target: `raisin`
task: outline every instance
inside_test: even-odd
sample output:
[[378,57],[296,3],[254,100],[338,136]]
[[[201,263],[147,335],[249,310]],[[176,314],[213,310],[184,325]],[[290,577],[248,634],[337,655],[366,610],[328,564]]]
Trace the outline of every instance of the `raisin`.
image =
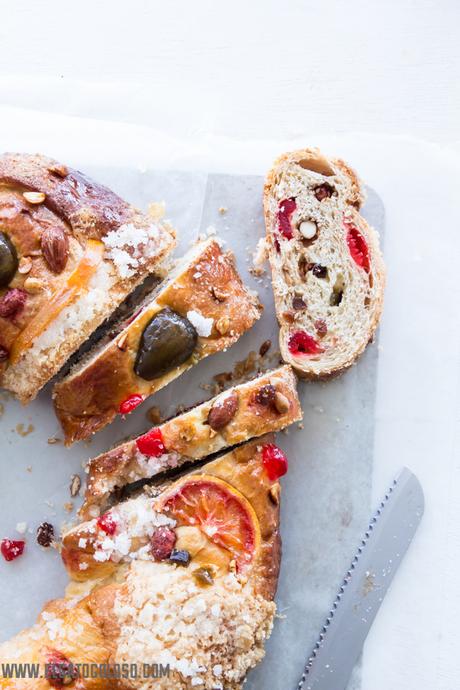
[[314,189],[314,193],[316,198],[320,202],[327,198],[331,197],[334,191],[333,187],[326,183],[320,185]]
[[9,318],[16,316],[23,310],[27,296],[26,292],[18,288],[14,288],[7,291],[0,300],[0,317]]
[[38,544],[43,547],[48,548],[52,543],[54,539],[54,529],[53,525],[47,522],[42,522],[37,529],[37,533],[36,538]]
[[314,325],[317,332],[320,337],[322,337],[326,335],[328,330],[326,322],[322,319],[319,319],[315,321]]
[[161,561],[170,558],[176,541],[176,534],[172,529],[166,526],[162,526],[155,530],[150,542],[151,546],[151,550],[154,560]]
[[7,361],[9,357],[9,350],[5,347],[1,345],[0,346],[0,363]]
[[265,340],[260,347],[259,351],[259,355],[262,357],[266,356],[265,355],[269,350],[271,346],[271,341],[269,340]]
[[300,310],[304,309],[308,306],[307,305],[304,300],[300,297],[296,295],[293,299],[292,305],[295,310]]
[[320,264],[314,264],[311,270],[314,276],[323,279],[327,277],[328,273],[327,267],[324,266]]
[[255,401],[259,404],[265,406],[269,406],[274,402],[276,391],[273,385],[269,384],[262,386],[259,390],[255,395]]

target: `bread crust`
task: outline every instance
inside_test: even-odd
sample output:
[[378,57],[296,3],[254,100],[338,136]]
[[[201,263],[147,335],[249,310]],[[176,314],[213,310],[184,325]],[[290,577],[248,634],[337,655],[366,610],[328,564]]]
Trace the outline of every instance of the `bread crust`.
[[[45,156],[9,153],[0,156],[0,229],[6,232],[16,249],[20,261],[19,269],[8,287],[18,289],[25,295],[25,306],[19,315],[0,317],[0,346],[12,351],[18,338],[34,319],[46,310],[53,296],[64,290],[90,242],[98,244],[103,247],[108,235],[124,227],[130,227],[150,233],[154,222],[103,185],[94,182],[83,174]],[[175,243],[175,232],[166,224],[155,226],[155,248],[150,245],[148,255],[143,256],[136,272],[126,277],[118,276],[115,265],[105,250],[102,262],[94,278],[103,270],[112,271],[113,276],[104,288],[104,303],[89,306],[84,303],[86,291],[91,292],[91,286],[81,286],[67,306],[51,317],[51,321],[44,327],[43,334],[51,333],[44,344],[37,335],[15,360],[0,364],[0,385],[13,393],[25,404],[33,399],[39,390],[63,365],[68,359],[102,322],[172,249]],[[42,240],[45,232],[50,230],[59,233],[69,244],[69,255],[64,268],[50,266],[43,251]],[[69,310],[73,310],[76,321],[72,327],[63,319]],[[142,246],[133,245],[132,251],[142,251]],[[51,334],[53,327],[57,331],[54,339]]]
[[[246,383],[236,386],[184,413],[157,426],[163,440],[167,453],[156,459],[148,458],[141,453],[137,445],[137,439],[132,439],[90,460],[87,467],[87,485],[84,502],[79,512],[79,518],[85,520],[96,517],[108,507],[111,496],[128,484],[148,479],[172,467],[178,467],[188,461],[200,459],[268,432],[275,432],[302,418],[302,412],[296,389],[296,378],[290,366],[284,366],[263,374]],[[208,419],[210,411],[230,396],[236,396],[237,407],[233,417],[223,427],[216,431],[209,426]],[[272,386],[276,395],[283,396],[287,409],[281,408],[277,409],[274,403],[264,404],[258,402],[257,395],[264,386]]]
[[[276,591],[280,564],[279,505],[280,482],[269,480],[262,461],[263,444],[273,443],[274,435],[268,434],[258,440],[247,443],[189,474],[216,478],[227,483],[250,503],[260,526],[260,543],[248,575],[216,574],[214,585],[203,588],[197,587],[189,570],[167,563],[133,561],[116,564],[106,580],[101,579],[101,571],[87,569],[91,577],[84,584],[71,584],[66,598],[51,602],[43,610],[36,625],[0,646],[1,661],[45,664],[57,653],[75,664],[144,663],[146,658],[139,643],[149,644],[148,630],[151,635],[153,654],[159,654],[162,649],[171,649],[171,643],[181,649],[180,637],[188,636],[182,648],[188,657],[205,653],[206,666],[199,672],[205,676],[202,685],[207,690],[215,687],[215,664],[222,665],[226,689],[239,690],[247,671],[262,659],[264,643],[271,631],[275,609],[272,601]],[[162,616],[157,627],[148,628],[148,615],[150,598],[166,608],[167,615],[180,619],[180,631],[163,641]],[[150,686],[141,684],[146,681],[111,680],[100,678],[80,678],[76,687],[82,690],[108,690],[114,687],[124,690]],[[210,608],[206,615],[216,621],[217,633],[201,637],[199,628],[183,613],[187,607],[192,612],[198,605]],[[46,690],[50,686],[45,679],[31,681],[0,677],[0,687],[12,690]],[[180,690],[188,690],[195,686],[188,671],[183,674],[173,667],[172,676],[165,684],[151,685],[165,690],[172,683]],[[82,536],[92,534],[87,525],[81,525],[64,536],[63,555],[70,549],[82,549],[79,543]],[[175,485],[166,481],[161,488],[166,491]],[[222,634],[229,636],[227,644],[222,643]],[[160,598],[155,599],[154,589],[159,588]]]
[[[193,248],[191,258],[184,257],[184,266],[175,277],[166,281],[166,285],[160,288],[150,303],[145,306],[132,322],[126,325],[114,340],[73,371],[55,386],[53,394],[56,413],[65,433],[65,441],[67,445],[86,438],[112,421],[119,412],[120,404],[132,394],[140,394],[144,399],[205,357],[228,348],[260,317],[262,307],[256,296],[245,288],[236,269],[233,256],[224,253],[216,239],[210,239]],[[207,336],[200,336],[195,350],[186,362],[165,374],[150,381],[144,380],[134,373],[134,364],[143,331],[154,315],[167,307],[185,318],[191,312],[209,320],[211,331]],[[118,346],[121,340],[124,347]]]
[[[369,226],[359,212],[365,198],[360,181],[355,171],[341,159],[326,158],[318,149],[307,148],[280,155],[267,175],[264,190],[264,210],[269,254],[277,315],[280,326],[280,349],[284,361],[292,365],[301,378],[323,380],[341,374],[357,360],[373,337],[382,313],[385,279],[385,270],[379,246],[377,233]],[[314,356],[294,355],[289,351],[288,342],[290,335],[297,327],[301,330],[304,317],[300,312],[285,309],[290,296],[291,302],[297,292],[298,280],[291,265],[285,265],[280,257],[279,242],[297,242],[301,252],[297,259],[304,257],[308,271],[308,255],[321,244],[321,230],[313,240],[303,240],[298,229],[294,230],[293,240],[284,240],[278,232],[278,203],[277,189],[284,184],[285,175],[294,170],[299,171],[299,177],[303,177],[304,189],[308,187],[311,198],[314,185],[325,185],[334,190],[331,199],[314,201],[311,205],[317,219],[322,211],[321,204],[330,206],[330,217],[338,226],[342,221],[355,226],[367,244],[371,265],[371,295],[367,306],[356,305],[356,309],[366,316],[366,325],[354,340],[353,347],[344,348],[334,360],[331,355],[326,363],[320,353]],[[349,257],[344,272],[350,276],[358,274],[360,270]],[[309,288],[305,286],[302,295],[308,313],[309,307]],[[296,286],[296,291],[289,287],[290,281]],[[309,333],[322,345],[315,333]],[[340,241],[345,245],[345,231]],[[338,337],[338,348],[340,349],[340,337]]]

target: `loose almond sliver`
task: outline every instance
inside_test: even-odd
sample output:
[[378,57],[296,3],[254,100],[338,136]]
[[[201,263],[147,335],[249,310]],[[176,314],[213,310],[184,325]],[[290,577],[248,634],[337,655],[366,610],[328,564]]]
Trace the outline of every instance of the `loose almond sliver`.
[[29,203],[34,204],[39,204],[43,203],[46,197],[45,193],[41,192],[24,192],[23,195],[24,197]]
[[102,259],[104,248],[103,243],[97,240],[89,240],[84,254],[79,263],[67,280],[67,284],[54,294],[47,303],[36,315],[14,341],[10,354],[10,364],[16,364],[24,352],[31,347],[33,342],[51,323],[60,313],[66,307],[77,297],[81,295],[81,291],[87,289],[91,278],[95,272]]

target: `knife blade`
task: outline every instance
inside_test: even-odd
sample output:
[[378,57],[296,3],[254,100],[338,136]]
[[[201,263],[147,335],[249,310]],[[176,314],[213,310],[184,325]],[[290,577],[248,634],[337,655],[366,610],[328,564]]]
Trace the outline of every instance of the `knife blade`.
[[409,469],[404,468],[392,483],[371,520],[343,581],[297,686],[298,690],[345,690],[354,666],[361,652],[365,640],[386,593],[418,527],[424,511],[424,495],[419,480]]

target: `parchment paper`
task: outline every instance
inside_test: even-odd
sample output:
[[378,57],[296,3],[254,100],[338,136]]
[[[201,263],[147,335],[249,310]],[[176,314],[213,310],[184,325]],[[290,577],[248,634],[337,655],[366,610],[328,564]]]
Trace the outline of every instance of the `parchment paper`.
[[[75,473],[84,478],[82,463],[131,433],[141,433],[147,426],[146,412],[151,403],[159,406],[165,415],[172,414],[179,403],[188,405],[210,396],[199,385],[211,382],[213,374],[232,370],[234,363],[245,358],[250,350],[258,350],[263,341],[270,338],[277,351],[277,332],[269,274],[258,280],[250,274],[253,249],[264,232],[261,203],[262,177],[184,172],[156,173],[149,170],[88,168],[88,173],[143,208],[152,200],[165,200],[168,216],[179,231],[180,241],[176,254],[180,256],[197,234],[213,227],[235,253],[244,281],[258,291],[266,310],[260,322],[229,351],[206,360],[155,396],[133,413],[126,421],[118,420],[90,441],[65,450],[60,443],[49,445],[47,439],[61,436],[51,406],[49,385],[27,409],[3,395],[4,412],[0,420],[0,522],[2,535],[14,538],[17,522],[28,522],[27,555],[12,564],[0,563],[0,639],[5,639],[32,623],[45,600],[62,595],[66,577],[58,556],[52,549],[45,552],[35,544],[34,533],[42,519],[53,523],[56,528],[71,517],[63,507],[71,500],[69,493],[70,476]],[[280,613],[263,663],[250,674],[247,686],[250,690],[285,690],[294,687],[369,515],[370,505],[377,346],[369,347],[359,364],[339,379],[324,384],[300,383],[299,388],[305,416],[303,430],[295,426],[277,438],[290,459],[290,471],[283,481],[282,512],[283,559],[277,600]],[[372,190],[364,214],[380,232],[383,226],[383,205]]]

